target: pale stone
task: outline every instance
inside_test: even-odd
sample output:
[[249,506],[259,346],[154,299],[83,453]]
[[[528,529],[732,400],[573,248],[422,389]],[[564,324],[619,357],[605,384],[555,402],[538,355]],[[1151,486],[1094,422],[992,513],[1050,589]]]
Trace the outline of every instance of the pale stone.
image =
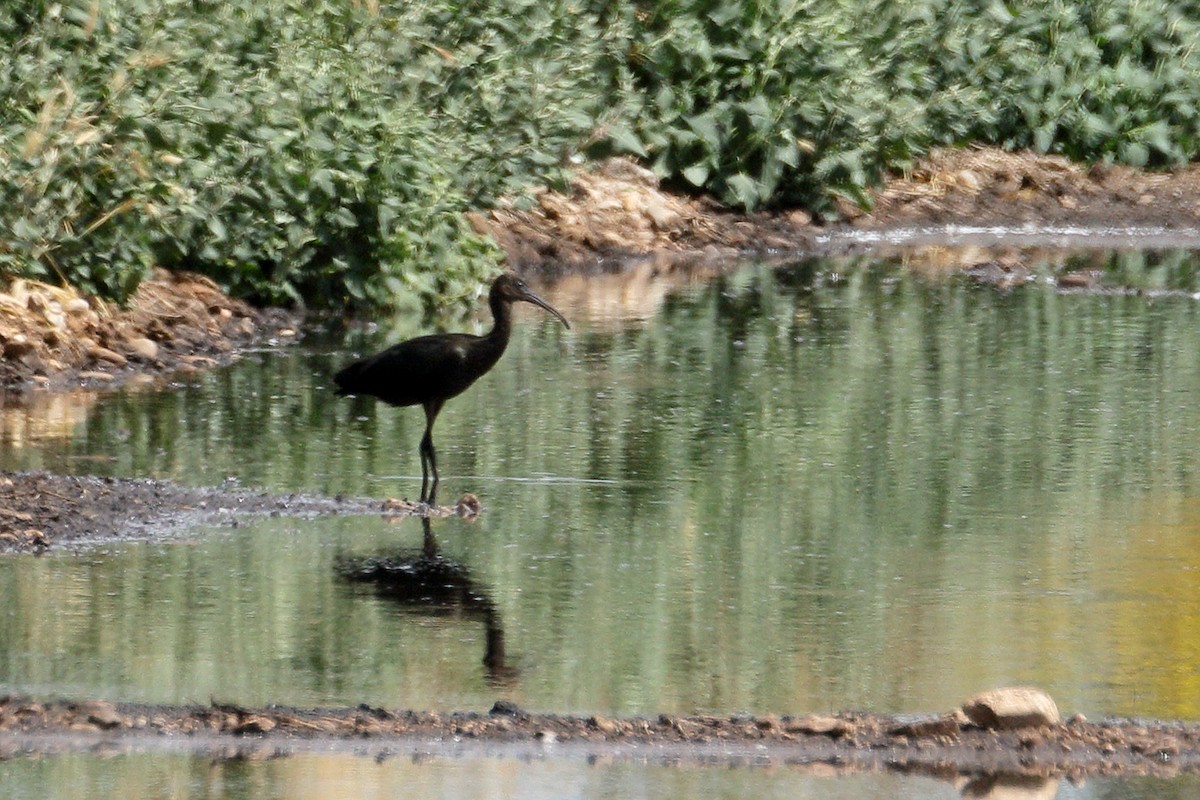
[[95,359],[108,362],[119,366],[124,366],[127,362],[126,357],[116,352],[102,346],[96,345],[88,349],[88,355]]
[[651,221],[656,229],[662,231],[670,230],[678,226],[681,218],[677,212],[656,200],[651,200],[645,204],[642,211]]
[[1008,687],[981,692],[963,703],[962,711],[973,724],[984,728],[1012,729],[1053,725],[1061,723],[1061,716],[1053,699],[1042,690],[1032,687]]
[[817,715],[809,715],[788,722],[785,726],[785,731],[791,733],[800,733],[812,735],[826,735],[835,738],[852,734],[854,730],[854,725],[847,721],[833,716]]
[[788,222],[795,226],[802,227],[806,227],[812,224],[812,215],[804,209],[791,209],[786,215]]
[[619,725],[613,720],[600,716],[593,716],[588,721],[591,726],[607,736],[618,734],[620,730]]
[[81,297],[77,297],[68,301],[64,307],[65,311],[69,314],[74,315],[78,315],[85,314],[91,310],[88,301]]
[[969,169],[965,169],[958,172],[957,179],[958,186],[967,192],[975,194],[980,191],[982,184],[978,175],[973,171]]
[[158,345],[153,341],[145,337],[135,337],[128,340],[126,343],[127,348],[132,352],[141,357],[148,360],[152,360],[156,358],[158,353]]
[[124,720],[111,702],[97,700],[85,702],[79,706],[79,711],[84,715],[89,723],[101,728],[108,729],[120,726]]

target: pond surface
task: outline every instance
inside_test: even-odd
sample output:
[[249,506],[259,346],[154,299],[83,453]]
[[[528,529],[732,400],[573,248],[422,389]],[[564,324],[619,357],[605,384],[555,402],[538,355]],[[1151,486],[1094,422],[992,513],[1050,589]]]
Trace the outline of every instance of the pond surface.
[[1170,779],[1140,778],[1124,781],[1101,779],[1074,784],[1064,779],[941,780],[893,773],[835,774],[830,768],[662,765],[553,756],[490,756],[466,758],[410,757],[375,759],[336,754],[306,753],[272,760],[220,759],[196,755],[140,753],[104,756],[72,754],[0,762],[0,776],[8,800],[62,800],[98,797],[219,797],[231,800],[301,800],[311,798],[415,797],[429,799],[593,800],[672,797],[723,800],[953,800],[964,797],[997,800],[1191,800],[1200,794],[1200,780],[1190,775]]
[[[1060,294],[1043,281],[999,291],[900,260],[753,265],[708,281],[563,282],[545,294],[573,323],[570,332],[532,306],[521,306],[510,350],[494,371],[443,411],[436,430],[443,502],[473,491],[486,507],[477,521],[434,520],[430,532],[464,592],[435,606],[341,581],[335,566],[372,557],[415,560],[424,540],[420,520],[251,518],[236,526],[185,531],[178,539],[0,559],[0,690],[133,701],[375,705],[484,711],[502,696],[531,710],[567,713],[799,713],[858,708],[892,712],[950,709],[976,690],[1030,683],[1048,690],[1066,713],[1200,719],[1200,330],[1194,263],[1187,253],[1088,254],[1044,271],[1095,266],[1114,282],[1172,294]],[[417,332],[412,320],[374,332],[314,333],[296,349],[252,354],[236,365],[169,388],[54,400],[49,409],[5,410],[0,451],[6,468],[143,477],[316,493],[414,497],[419,489],[422,412],[334,398],[329,376],[352,357]],[[20,770],[70,769],[79,757],[61,757]],[[846,796],[896,796],[868,788]]]

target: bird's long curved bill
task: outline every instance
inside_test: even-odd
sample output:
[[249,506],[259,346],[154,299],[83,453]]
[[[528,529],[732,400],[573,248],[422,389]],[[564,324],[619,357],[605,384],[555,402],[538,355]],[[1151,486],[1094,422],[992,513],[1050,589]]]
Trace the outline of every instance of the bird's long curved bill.
[[538,306],[549,312],[561,321],[568,330],[571,327],[566,318],[556,309],[540,297],[531,291],[526,290],[522,295],[521,299]]

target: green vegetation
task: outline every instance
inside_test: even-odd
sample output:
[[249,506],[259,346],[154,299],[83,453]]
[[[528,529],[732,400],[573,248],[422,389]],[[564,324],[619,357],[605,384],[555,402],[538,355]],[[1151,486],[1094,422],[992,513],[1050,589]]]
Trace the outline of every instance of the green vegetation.
[[1042,0],[1018,4],[986,0],[963,3],[932,0],[873,3],[862,0],[714,3],[696,0],[656,3],[636,35],[633,56],[627,64],[641,98],[629,134],[616,142],[653,161],[658,172],[714,194],[737,207],[796,202],[825,211],[832,193],[866,202],[864,191],[887,170],[901,167],[932,146],[978,142],[1064,154],[1077,160],[1117,160],[1141,166],[1177,165],[1195,157],[1200,129],[1200,60],[1193,45],[1200,40],[1200,17],[1196,3],[1126,0],[1082,4]]
[[9,44],[10,62],[0,81],[0,213],[3,217],[0,267],[14,273],[74,283],[84,289],[123,299],[154,264],[205,272],[239,294],[268,302],[299,301],[332,305],[393,305],[407,297],[467,296],[495,266],[499,254],[467,228],[461,212],[550,173],[559,159],[548,152],[587,134],[590,116],[576,107],[592,76],[570,58],[571,40],[588,32],[566,27],[563,4],[527,2],[516,26],[506,19],[517,3],[463,10],[459,3],[402,4],[387,12],[343,0],[277,0],[231,3],[184,0],[66,1],[60,5],[31,0],[11,20],[0,22],[0,40]]
[[739,208],[799,203],[825,214],[838,194],[866,203],[866,187],[932,146],[981,142],[1147,166],[1172,166],[1195,158],[1200,135],[1200,6],[1191,2],[1116,0],[1094,3],[915,0],[880,5],[862,0],[673,0],[651,4],[617,0],[431,0],[383,5],[376,0],[60,0],[17,0],[0,25],[0,269],[123,299],[155,264],[207,273],[237,294],[261,301],[371,307],[468,296],[499,262],[495,248],[471,232],[462,212],[561,178],[572,157],[620,152],[636,154],[677,186],[710,193]]

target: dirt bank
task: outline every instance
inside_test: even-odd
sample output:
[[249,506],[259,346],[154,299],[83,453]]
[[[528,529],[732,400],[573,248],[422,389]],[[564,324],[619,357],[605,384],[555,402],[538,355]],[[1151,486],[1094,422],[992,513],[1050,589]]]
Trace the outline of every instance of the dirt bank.
[[1093,723],[1078,717],[1064,724],[1017,730],[994,730],[954,722],[951,714],[888,716],[854,712],[825,716],[660,716],[630,719],[529,713],[501,701],[489,712],[436,713],[368,707],[309,709],[278,707],[246,708],[215,702],[208,706],[164,706],[85,701],[47,701],[12,696],[0,698],[0,757],[64,749],[111,749],[123,740],[151,748],[156,739],[203,752],[235,752],[239,757],[287,754],[312,748],[337,749],[338,743],[352,743],[355,751],[378,757],[454,745],[487,752],[487,746],[512,745],[582,749],[590,756],[657,758],[672,763],[824,764],[847,770],[895,770],[945,776],[962,775],[1033,779],[1067,777],[1156,775],[1164,777],[1200,771],[1200,726],[1118,720]]
[[499,241],[512,264],[547,276],[589,269],[651,254],[666,262],[766,252],[833,254],[858,247],[844,233],[968,225],[976,227],[1114,229],[1147,228],[1190,232],[1200,227],[1200,168],[1192,166],[1170,173],[1147,173],[1120,166],[1083,167],[1060,157],[986,149],[939,150],[876,191],[869,212],[844,202],[836,219],[816,220],[804,210],[736,214],[709,200],[663,191],[653,173],[624,160],[611,160],[577,176],[568,192],[543,191],[531,210],[503,207],[471,218],[475,228]]
[[72,291],[27,280],[12,281],[0,295],[0,387],[21,390],[52,390],[83,386],[112,387],[132,378],[192,371],[230,362],[239,349],[258,342],[291,342],[297,335],[299,317],[280,310],[260,310],[225,295],[210,279],[197,275],[159,270],[140,286],[126,309]]

